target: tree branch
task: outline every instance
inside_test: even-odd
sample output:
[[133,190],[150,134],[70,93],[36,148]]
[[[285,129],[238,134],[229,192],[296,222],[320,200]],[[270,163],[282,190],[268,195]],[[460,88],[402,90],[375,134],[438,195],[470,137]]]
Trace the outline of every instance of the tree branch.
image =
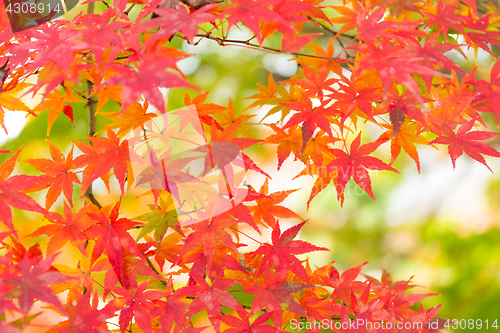
[[[93,137],[96,132],[96,101],[95,96],[91,96],[91,93],[94,87],[93,83],[89,81],[86,81],[86,84],[88,92],[88,98],[86,106],[87,106],[89,114],[89,124],[88,133],[89,137]],[[95,205],[101,210],[102,206],[97,200],[94,196],[92,192],[92,184],[90,184],[85,192],[84,197],[86,197]],[[94,14],[94,1],[88,4],[87,10],[87,14]],[[92,143],[89,139],[89,141],[92,146]]]
[[337,61],[341,59],[338,57],[326,57],[315,55],[306,54],[297,52],[288,52],[280,49],[263,46],[257,45],[259,44],[250,43],[250,40],[241,40],[227,39],[213,36],[210,34],[197,34],[196,37],[206,38],[212,40],[216,41],[219,45],[224,46],[234,44],[241,45],[244,47],[248,47],[252,49],[258,49],[266,51],[266,52],[282,54],[289,54],[297,56],[307,57],[328,60],[333,60]]

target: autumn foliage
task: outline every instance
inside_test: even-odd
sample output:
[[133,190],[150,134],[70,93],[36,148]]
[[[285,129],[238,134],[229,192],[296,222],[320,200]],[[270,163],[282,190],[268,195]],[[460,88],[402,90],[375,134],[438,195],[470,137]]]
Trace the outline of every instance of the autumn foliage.
[[[484,156],[500,157],[489,140],[499,134],[488,130],[486,124],[500,121],[500,62],[494,65],[488,82],[456,66],[445,53],[454,50],[465,58],[464,47],[491,52],[490,45],[500,45],[500,10],[491,5],[477,9],[475,1],[350,0],[336,6],[321,0],[197,0],[113,0],[98,14],[93,6],[70,21],[59,19],[13,33],[3,7],[0,13],[0,124],[5,132],[4,112],[25,111],[33,118],[48,110],[47,138],[57,117],[74,118],[74,106],[83,102],[89,115],[88,138],[75,138],[67,151],[46,139],[50,154],[17,161],[23,149],[0,152],[11,156],[0,166],[0,219],[2,223],[0,269],[0,332],[17,332],[34,327],[46,327],[47,332],[272,332],[291,331],[291,323],[331,322],[332,331],[363,332],[367,326],[350,327],[349,322],[404,324],[397,332],[436,332],[438,327],[430,325],[440,306],[426,309],[419,303],[430,294],[410,294],[411,281],[395,281],[385,272],[380,281],[360,273],[364,264],[340,273],[332,263],[319,268],[300,255],[329,249],[296,239],[299,232],[308,225],[297,213],[281,204],[292,191],[270,193],[267,179],[262,186],[245,185],[235,166],[270,177],[245,149],[256,145],[276,147],[278,171],[288,157],[302,162],[305,169],[296,176],[315,177],[308,204],[331,183],[341,204],[345,201],[345,186],[351,179],[374,200],[369,170],[397,171],[392,165],[401,153],[411,156],[420,172],[418,146],[427,145],[447,149],[454,167],[464,153],[489,168]],[[192,56],[170,46],[173,38],[195,44],[204,38],[220,45],[238,45],[267,52],[292,54],[301,71],[280,83],[270,74],[266,84],[256,83],[258,91],[247,110],[237,110],[230,99],[226,106],[206,102],[210,95],[189,82],[176,65],[177,61]],[[208,143],[193,150],[200,154],[174,158],[172,150],[157,158],[151,154],[150,168],[139,176],[133,172],[130,132],[147,129],[151,120],[171,112],[160,88],[187,89],[179,130],[198,121],[201,125],[195,129]],[[201,176],[220,169],[219,192],[203,199],[203,212],[196,221],[183,222],[181,184],[192,182],[205,186],[187,165],[196,160],[203,164]],[[48,236],[48,247],[26,246],[26,238],[19,235],[16,209],[36,213],[43,226],[31,230],[28,238]],[[123,197],[132,195],[147,201],[148,212],[140,216],[124,216]],[[52,263],[69,244],[78,250],[78,264],[64,269]],[[102,207],[102,197],[92,192],[92,184],[100,179],[121,199]],[[52,328],[36,320],[37,315],[56,311],[63,318]],[[228,39],[228,30],[246,26],[254,36],[248,40]],[[271,229],[271,240],[250,239],[244,230],[261,231]],[[39,172],[30,176],[13,172],[18,163],[30,165]],[[383,130],[378,139],[369,140],[360,129],[371,126]],[[385,162],[375,154],[381,146],[390,145],[391,160]],[[262,105],[272,106],[261,120],[251,112]],[[29,108],[22,100],[41,95],[40,104]],[[96,113],[108,119],[104,128],[95,128]],[[314,42],[319,34],[331,38],[324,48]],[[246,129],[250,121],[261,130],[258,138]],[[245,251],[246,241],[259,243],[256,251]],[[44,190],[45,201],[34,200],[33,193]],[[279,49],[268,45],[272,38],[282,41]],[[294,226],[284,229],[281,220],[293,220]],[[109,105],[119,105],[120,112],[106,112]],[[279,122],[265,122],[272,115],[279,115]],[[133,20],[130,15],[132,8],[140,9]],[[41,311],[33,311],[38,303],[45,305]],[[371,328],[368,332],[394,331]]]

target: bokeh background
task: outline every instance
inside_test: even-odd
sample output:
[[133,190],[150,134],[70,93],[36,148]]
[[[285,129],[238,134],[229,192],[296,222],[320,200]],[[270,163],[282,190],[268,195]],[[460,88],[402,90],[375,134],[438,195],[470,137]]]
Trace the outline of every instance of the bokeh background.
[[[330,248],[331,252],[309,254],[311,264],[322,266],[335,259],[338,270],[344,270],[368,261],[362,272],[379,279],[384,269],[390,272],[395,280],[411,280],[416,286],[414,292],[441,294],[424,300],[425,307],[442,304],[439,316],[445,318],[489,320],[490,324],[500,317],[500,160],[486,159],[494,174],[483,165],[465,156],[459,157],[455,171],[446,149],[437,150],[429,146],[419,145],[421,171],[419,175],[413,161],[402,152],[394,164],[401,174],[384,171],[371,173],[375,202],[351,180],[347,187],[344,207],[340,207],[333,185],[327,188],[313,200],[308,211],[305,206],[314,180],[308,177],[292,178],[303,169],[303,164],[289,157],[278,174],[275,146],[252,147],[247,153],[257,160],[272,177],[269,183],[270,192],[300,188],[283,203],[309,221],[298,237],[316,245]],[[263,126],[258,124],[268,109],[244,109],[252,102],[246,98],[257,93],[256,81],[265,85],[270,71],[276,81],[288,79],[300,70],[290,55],[269,53],[237,46],[219,46],[215,41],[203,40],[196,47],[178,38],[173,38],[172,46],[194,55],[179,63],[179,67],[193,84],[211,92],[207,101],[227,106],[229,97],[233,100],[237,111],[257,115],[250,120],[249,130],[259,139],[267,136]],[[24,145],[20,159],[43,157],[49,155],[45,141],[48,110],[36,118],[17,112],[7,112],[5,121],[10,135],[0,132],[0,148],[15,150]],[[70,148],[72,139],[82,141],[87,132],[87,115],[83,104],[74,104],[75,124],[65,117],[59,117],[52,128],[49,140],[67,153]],[[463,48],[469,59],[465,60],[456,52],[448,52],[448,56],[467,72],[478,65],[477,78],[487,79],[495,59],[482,50],[477,53]],[[28,214],[16,210],[15,218],[25,236],[34,230],[43,222]],[[184,90],[165,90],[170,110],[183,106]],[[129,217],[140,215],[144,210],[137,198],[124,198]],[[116,198],[108,194],[103,184],[98,181],[93,190],[104,204],[112,204]],[[228,38],[245,40],[252,36],[246,28],[232,28]],[[382,133],[381,129],[367,125],[362,128],[365,140],[374,140]],[[385,163],[390,160],[389,142],[375,152]],[[249,174],[249,183],[258,190],[265,179],[255,174]],[[36,170],[26,164],[18,163],[18,172],[37,174]],[[315,43],[326,48],[331,36],[325,35],[314,39]],[[102,111],[117,112],[120,106],[109,102]],[[107,118],[98,115],[98,129],[102,129]],[[83,9],[78,5],[66,18],[74,17]],[[307,33],[324,32],[311,25],[306,27]],[[61,264],[72,260],[70,250],[66,257],[58,258]],[[279,41],[271,39],[265,46],[280,47]],[[496,130],[495,120],[491,117],[486,119],[491,129]],[[492,139],[491,144],[499,150],[500,139]],[[299,220],[282,221],[285,226],[292,226]],[[41,239],[26,239],[26,245],[33,244]],[[270,117],[264,121],[271,124],[279,119]],[[335,42],[337,53],[341,50],[340,44]],[[75,203],[80,200],[75,190]],[[42,192],[35,195],[41,198],[46,194]],[[330,0],[324,4],[340,4]],[[8,157],[0,155],[1,162]],[[28,98],[24,102],[34,105]],[[63,202],[58,199],[59,210]],[[313,53],[309,48],[304,53]],[[138,14],[133,10],[131,16]]]

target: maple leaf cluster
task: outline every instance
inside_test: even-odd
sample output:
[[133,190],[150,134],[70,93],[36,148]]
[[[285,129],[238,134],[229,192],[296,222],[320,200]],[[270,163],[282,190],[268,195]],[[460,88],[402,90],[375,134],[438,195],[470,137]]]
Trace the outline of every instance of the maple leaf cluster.
[[[258,94],[250,97],[255,100],[250,106],[274,105],[265,116],[281,115],[279,122],[266,124],[275,132],[266,138],[265,143],[277,144],[278,169],[290,155],[304,163],[306,169],[297,176],[310,175],[317,177],[309,202],[330,183],[334,183],[340,202],[344,203],[344,189],[351,178],[374,200],[368,170],[389,170],[399,172],[391,166],[403,150],[414,160],[420,173],[420,162],[416,144],[446,144],[454,167],[456,159],[465,153],[490,169],[483,155],[499,157],[500,152],[483,142],[499,133],[471,129],[485,126],[484,114],[492,114],[499,126],[499,111],[493,99],[499,97],[496,81],[500,72],[500,65],[497,61],[491,70],[490,82],[474,78],[477,65],[468,73],[456,66],[444,53],[455,49],[466,57],[461,47],[474,48],[476,55],[479,48],[493,55],[485,41],[498,46],[500,34],[497,28],[491,29],[496,11],[479,16],[475,4],[465,5],[457,1],[439,2],[425,6],[418,2],[391,1],[386,3],[343,1],[351,6],[332,6],[342,16],[331,19],[332,23],[343,23],[342,27],[330,41],[326,50],[315,45],[310,46],[315,54],[309,57],[301,54],[295,60],[303,67],[293,78],[276,83],[271,75],[266,86],[260,85]],[[362,121],[386,130],[376,141],[362,145],[358,125]],[[391,141],[391,159],[389,165],[371,155],[379,146]],[[339,53],[335,53],[334,42],[336,37],[356,28],[347,46]],[[465,44],[459,44],[447,34],[450,28],[459,31],[465,40]],[[348,149],[346,137],[355,132],[352,144]],[[340,57],[344,52],[347,58]]]
[[[269,193],[268,174],[244,150],[255,145],[275,145],[279,171],[288,157],[301,161],[305,168],[297,176],[317,177],[307,205],[322,190],[333,183],[339,202],[344,203],[344,189],[351,179],[374,200],[369,170],[397,171],[392,165],[403,149],[420,167],[417,145],[446,145],[453,164],[464,153],[489,168],[484,156],[500,157],[500,153],[485,141],[499,134],[485,130],[490,115],[499,123],[500,66],[498,62],[492,68],[489,81],[475,78],[476,67],[467,73],[452,62],[444,53],[454,50],[465,57],[462,46],[491,53],[489,44],[500,44],[499,9],[492,6],[483,14],[472,1],[407,1],[349,0],[341,6],[326,5],[320,0],[237,0],[229,1],[116,0],[100,13],[79,14],[70,21],[56,20],[13,33],[2,6],[0,10],[0,122],[5,133],[4,113],[16,111],[35,117],[48,110],[47,137],[61,113],[74,122],[74,105],[84,104],[90,115],[88,143],[76,138],[66,154],[47,138],[51,158],[38,157],[21,160],[41,173],[37,175],[13,174],[21,148],[0,165],[0,220],[4,227],[0,233],[3,255],[0,259],[0,309],[19,319],[1,318],[1,332],[20,332],[39,316],[32,311],[36,302],[46,303],[45,311],[56,311],[65,318],[46,332],[222,332],[279,332],[289,330],[291,322],[334,321],[346,332],[366,331],[363,327],[345,329],[343,324],[358,318],[368,322],[421,323],[403,332],[437,332],[429,323],[436,317],[440,306],[425,309],[417,304],[432,294],[409,294],[410,281],[393,281],[385,272],[380,281],[361,274],[362,264],[341,274],[331,263],[315,269],[300,255],[328,249],[296,239],[305,221],[283,230],[282,219],[302,220],[297,213],[281,204],[292,191]],[[267,52],[293,54],[301,70],[291,78],[277,82],[270,73],[267,85],[260,84],[249,108],[272,106],[258,124],[260,138],[256,138],[248,128],[252,114],[238,112],[230,99],[226,107],[206,102],[209,95],[193,85],[177,66],[177,62],[191,56],[171,46],[174,37],[195,45],[204,38],[222,45],[239,45]],[[137,157],[130,148],[141,137],[129,138],[128,133],[139,130],[148,149],[151,137],[165,138],[148,127],[153,119],[170,114],[161,88],[190,89],[197,92],[195,98],[186,93],[183,101],[189,112],[182,112],[178,131],[191,125],[195,133],[206,138],[207,144],[194,149],[202,158],[183,155],[176,159],[168,148],[164,157],[149,156],[150,166],[137,176],[131,168]],[[204,202],[200,220],[182,223],[186,210],[179,194],[184,183],[195,182],[198,193],[211,190],[193,174],[195,160],[201,161],[201,175],[208,176],[217,168],[222,176],[214,180],[220,191]],[[45,223],[27,236],[49,238],[45,252],[38,243],[26,249],[12,208],[36,213]],[[137,217],[120,217],[126,195],[147,198],[149,212]],[[236,166],[267,178],[258,192],[251,186],[242,193]],[[92,190],[92,184],[99,179],[121,198],[104,207]],[[78,264],[72,266],[53,263],[68,244],[78,250]],[[246,26],[254,36],[247,40],[227,39],[228,30]],[[367,142],[360,130],[363,123],[385,131],[377,139]],[[249,229],[261,234],[264,228],[272,230],[270,242],[260,242],[244,232]],[[390,140],[391,160],[386,163],[373,154]],[[257,250],[244,252],[241,236],[258,242]],[[46,190],[44,208],[28,193]],[[26,105],[20,96],[40,97],[40,103],[32,108]],[[104,128],[95,128],[96,114],[108,119]],[[201,326],[192,319],[201,313],[208,318]],[[325,49],[314,41],[320,36],[329,40]],[[279,39],[280,48],[268,47],[269,41]],[[464,39],[461,45],[452,37],[458,34]],[[276,117],[276,123],[265,123],[267,117]],[[177,280],[180,275],[188,278],[185,284]]]

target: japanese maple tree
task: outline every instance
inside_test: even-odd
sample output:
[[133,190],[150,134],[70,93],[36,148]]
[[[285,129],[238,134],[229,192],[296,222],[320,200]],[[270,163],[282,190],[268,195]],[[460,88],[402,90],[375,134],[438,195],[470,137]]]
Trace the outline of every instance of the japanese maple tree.
[[[299,328],[318,333],[316,322],[326,323],[329,330],[341,332],[365,332],[366,325],[351,326],[350,322],[405,324],[398,332],[439,332],[435,324],[439,306],[426,309],[419,303],[431,294],[412,294],[410,280],[394,282],[386,272],[380,280],[360,274],[364,264],[341,273],[330,263],[319,268],[300,255],[329,249],[296,238],[308,221],[283,203],[294,190],[269,192],[269,175],[248,148],[258,146],[275,148],[278,173],[288,157],[303,163],[303,171],[296,175],[315,178],[307,205],[331,183],[342,206],[346,185],[351,179],[375,201],[369,171],[400,172],[392,165],[401,154],[410,155],[420,173],[418,148],[424,145],[447,149],[454,168],[464,153],[489,168],[485,157],[500,157],[493,140],[498,134],[486,124],[499,124],[500,61],[493,66],[489,80],[483,80],[455,65],[445,53],[454,50],[464,58],[463,48],[481,49],[493,56],[491,45],[500,45],[500,9],[491,4],[477,9],[475,1],[443,0],[346,0],[339,2],[316,0],[87,0],[85,11],[68,20],[54,14],[8,16],[13,9],[6,0],[0,4],[0,126],[8,134],[4,121],[5,112],[26,112],[28,117],[37,117],[49,109],[45,140],[51,156],[42,156],[28,146],[0,150],[7,159],[0,166],[0,318],[0,332],[19,332],[35,327],[47,328],[47,332],[281,332]],[[178,39],[194,46],[203,40],[272,53],[292,55],[300,70],[291,78],[279,81],[270,73],[266,83],[255,82],[258,93],[246,97],[253,102],[242,110],[230,99],[223,105],[206,102],[210,95],[188,80],[176,63],[192,56],[173,46]],[[87,137],[75,137],[64,145],[50,138],[55,120],[66,116],[73,124],[78,110],[88,112]],[[162,88],[183,90],[185,108],[171,110]],[[69,265],[53,263],[72,246],[77,260]],[[245,28],[253,35],[248,39],[229,39],[229,30]],[[60,315],[53,327],[37,320],[40,315],[54,312]],[[244,176],[248,171],[266,178],[263,184],[245,184]],[[27,241],[43,235],[49,238],[47,246],[27,246]],[[17,174],[16,165],[31,165],[34,174]],[[256,239],[246,232],[261,233],[268,228],[272,239]],[[127,208],[135,203],[141,205],[142,216],[132,216]],[[98,193],[92,185],[102,180],[110,194]],[[390,149],[391,159],[384,162],[378,153],[384,146]],[[264,105],[269,109],[260,120],[253,112]],[[28,218],[43,224],[38,227],[20,225]],[[383,132],[378,138],[366,136],[371,127]],[[18,160],[23,151],[30,149],[35,156]],[[257,243],[255,251],[245,250],[248,241]],[[105,117],[105,125],[97,126],[96,116]],[[292,228],[283,227],[285,218],[293,222]],[[323,48],[318,38],[329,39]]]

